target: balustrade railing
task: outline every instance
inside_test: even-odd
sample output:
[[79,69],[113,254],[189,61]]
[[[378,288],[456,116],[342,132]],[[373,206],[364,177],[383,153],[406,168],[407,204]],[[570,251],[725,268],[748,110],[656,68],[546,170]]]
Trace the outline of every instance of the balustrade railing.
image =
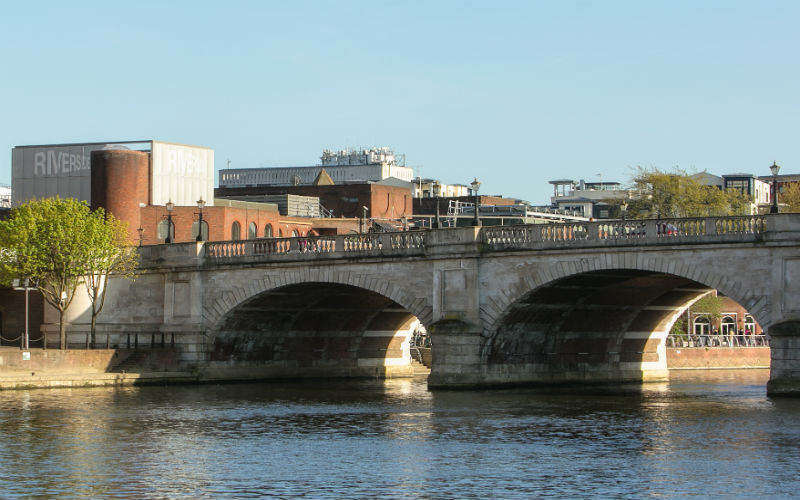
[[426,232],[413,231],[411,232],[351,234],[346,235],[285,238],[270,238],[250,240],[217,242],[206,242],[205,247],[205,256],[213,260],[224,260],[234,258],[254,256],[266,257],[273,255],[296,253],[317,254],[326,254],[336,252],[354,253],[358,252],[424,250],[428,237]]
[[348,252],[357,251],[361,251],[378,250],[382,248],[382,242],[378,234],[372,233],[367,233],[365,234],[345,235],[341,241],[342,243],[342,251]]
[[392,250],[404,249],[424,249],[427,241],[427,233],[416,231],[410,232],[388,233]]
[[[744,216],[683,219],[624,220],[500,226],[485,226],[477,233],[479,241],[495,249],[516,248],[527,249],[568,246],[604,245],[629,242],[633,244],[670,244],[689,243],[708,238],[735,236],[750,241],[754,235],[763,234],[766,229],[766,216]],[[205,243],[205,257],[214,260],[225,260],[243,257],[255,257],[268,258],[272,255],[299,254],[330,254],[334,253],[357,254],[425,252],[432,231],[407,231],[392,233],[373,233],[285,238],[270,238],[238,241],[210,242]],[[465,231],[453,242],[460,244],[475,242],[473,232]],[[459,229],[446,229],[442,231],[464,231]]]
[[597,241],[638,240],[642,242],[664,243],[666,238],[673,237],[694,240],[699,238],[729,235],[739,235],[744,237],[761,234],[766,230],[765,216],[743,216],[737,217],[612,221],[543,224],[522,226],[491,226],[482,228],[482,241],[490,246],[502,248],[517,247],[526,248],[537,245],[562,244]]
[[716,234],[756,234],[763,233],[766,229],[765,225],[766,221],[764,216],[759,216],[755,217],[723,218],[715,221]]

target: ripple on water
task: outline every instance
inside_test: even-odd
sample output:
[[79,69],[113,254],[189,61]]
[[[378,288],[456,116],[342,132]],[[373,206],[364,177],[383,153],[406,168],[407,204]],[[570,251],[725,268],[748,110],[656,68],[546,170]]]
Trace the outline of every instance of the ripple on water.
[[766,398],[763,374],[750,373],[678,374],[667,384],[584,390],[532,390],[428,392],[420,380],[327,382],[7,392],[0,401],[2,498],[376,498],[688,498],[793,498],[800,484],[793,471],[800,456],[800,403]]

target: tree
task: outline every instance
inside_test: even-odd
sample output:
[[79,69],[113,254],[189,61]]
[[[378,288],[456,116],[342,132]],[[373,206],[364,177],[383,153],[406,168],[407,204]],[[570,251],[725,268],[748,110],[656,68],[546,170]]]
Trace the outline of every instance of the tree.
[[0,223],[0,247],[3,256],[0,260],[0,282],[8,284],[13,278],[28,278],[38,288],[46,302],[59,311],[59,342],[62,349],[66,349],[65,313],[74,299],[77,289],[86,276],[116,270],[110,266],[104,267],[100,264],[108,253],[119,252],[135,254],[135,250],[128,250],[122,245],[125,235],[118,235],[113,237],[103,236],[103,225],[111,233],[116,234],[124,229],[124,225],[112,218],[107,219],[101,210],[92,212],[86,204],[73,199],[63,199],[56,197],[30,201],[12,210],[8,219]]
[[138,263],[138,254],[135,248],[127,245],[127,223],[116,218],[111,214],[106,214],[102,208],[98,208],[91,213],[87,226],[88,255],[85,264],[86,265],[82,278],[92,306],[90,333],[91,346],[94,347],[96,342],[96,320],[104,305],[109,275],[130,279],[135,279],[135,270]]
[[672,172],[663,172],[659,170],[640,168],[633,179],[634,189],[638,192],[638,196],[629,202],[628,215],[632,218],[668,218],[739,215],[748,213],[749,203],[743,194],[735,190],[724,191],[714,186],[705,185],[678,168]]
[[793,182],[784,186],[779,194],[779,202],[785,206],[785,211],[792,213],[800,213],[800,183]]
[[694,313],[698,314],[702,314],[706,316],[714,323],[720,320],[722,316],[722,299],[710,292],[709,294],[705,295],[692,304],[691,308]]

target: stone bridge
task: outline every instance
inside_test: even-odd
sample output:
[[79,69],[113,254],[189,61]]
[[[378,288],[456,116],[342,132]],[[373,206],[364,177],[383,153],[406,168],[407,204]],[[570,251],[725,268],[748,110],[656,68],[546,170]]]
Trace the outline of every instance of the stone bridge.
[[[433,342],[433,365],[429,380],[430,387],[461,387],[658,380],[666,376],[665,338],[676,318],[694,301],[714,288],[743,305],[768,332],[772,347],[770,394],[798,393],[800,381],[800,215],[780,214],[767,216],[575,223],[444,229],[429,231],[163,245],[142,248],[141,276],[134,282],[111,281],[106,307],[98,324],[98,339],[118,346],[130,341],[166,343],[178,348],[183,363],[211,378],[258,378],[328,376],[394,376],[410,374],[409,336],[419,323],[426,328]],[[68,329],[73,343],[85,337],[85,315],[74,317]]]

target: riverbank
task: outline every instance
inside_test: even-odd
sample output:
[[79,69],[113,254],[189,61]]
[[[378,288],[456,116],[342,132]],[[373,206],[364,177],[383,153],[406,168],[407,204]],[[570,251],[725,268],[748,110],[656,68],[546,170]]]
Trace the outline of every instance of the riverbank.
[[[131,350],[127,349],[65,350],[50,350],[34,349],[27,351],[28,355],[16,348],[0,348],[0,390],[48,388],[194,384],[246,380],[241,377],[212,376],[208,373],[183,371],[179,368],[175,351],[168,349]],[[746,348],[667,348],[668,369],[673,370],[698,370],[770,368],[770,352],[768,347]],[[419,370],[414,370],[414,375],[423,375],[423,364],[419,363]],[[424,361],[430,362],[429,357],[423,357]]]
[[198,375],[185,372],[117,373],[43,373],[31,372],[24,374],[17,372],[0,372],[0,390],[33,389],[102,387],[113,386],[158,385],[165,385],[199,383]]
[[197,373],[190,373],[179,369],[175,351],[169,348],[140,350],[132,349],[70,349],[66,350],[48,349],[32,349],[25,351],[10,347],[1,347],[0,352],[0,390],[16,389],[117,386],[198,383],[199,379]]

